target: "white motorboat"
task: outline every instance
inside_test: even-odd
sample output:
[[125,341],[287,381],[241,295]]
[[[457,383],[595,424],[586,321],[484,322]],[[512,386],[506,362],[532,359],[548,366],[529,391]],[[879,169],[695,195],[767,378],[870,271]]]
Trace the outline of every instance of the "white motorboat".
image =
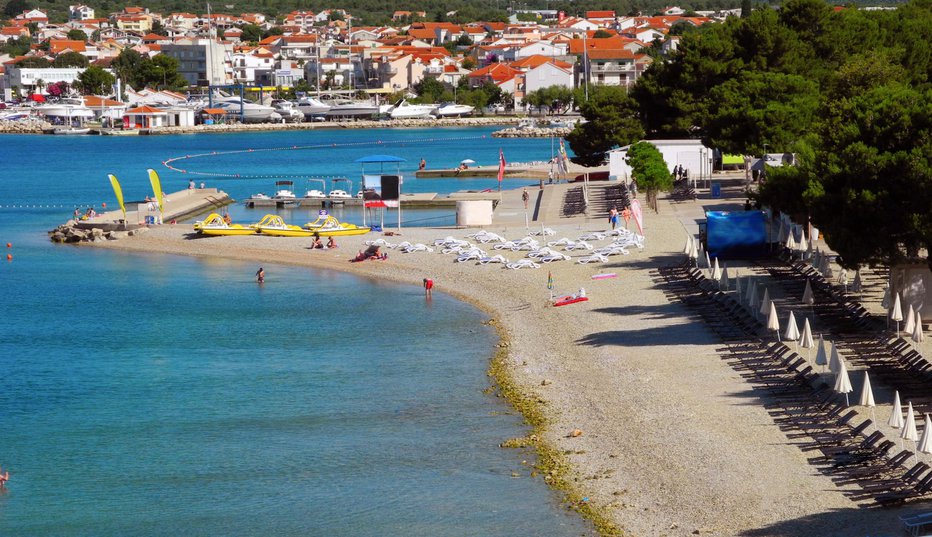
[[84,105],[83,98],[67,98],[56,102],[43,104],[34,109],[35,113],[50,118],[77,119],[80,121],[93,118],[94,114],[92,110]]
[[327,197],[325,193],[320,190],[312,189],[306,192],[304,196],[305,199],[326,199]]
[[437,105],[433,104],[412,104],[403,98],[391,109],[390,114],[393,119],[402,119],[425,118],[429,116],[437,109]]
[[347,200],[352,198],[350,194],[344,190],[331,190],[329,194],[329,198],[332,203],[343,203]]
[[297,110],[304,114],[306,120],[310,120],[325,116],[332,107],[315,98],[311,97],[306,97],[299,100],[296,106]]
[[305,117],[304,113],[300,111],[296,108],[295,104],[289,101],[288,100],[273,100],[271,103],[277,114],[279,114],[284,121],[290,123],[296,123],[304,121]]
[[293,181],[276,181],[276,191],[272,198],[276,203],[278,205],[284,205],[284,206],[297,204],[297,198],[293,191]]
[[273,107],[259,104],[246,100],[242,100],[238,97],[228,97],[216,102],[215,100],[214,107],[224,109],[229,114],[238,116],[242,112],[242,121],[245,123],[258,123],[272,121],[275,111]]
[[326,117],[369,117],[379,114],[379,106],[367,101],[344,101],[331,107],[326,113]]
[[474,112],[475,108],[469,105],[464,105],[450,102],[442,104],[434,113],[437,117],[458,117],[466,115],[470,115]]
[[91,129],[86,127],[58,127],[53,130],[53,134],[58,135],[85,135],[90,133]]

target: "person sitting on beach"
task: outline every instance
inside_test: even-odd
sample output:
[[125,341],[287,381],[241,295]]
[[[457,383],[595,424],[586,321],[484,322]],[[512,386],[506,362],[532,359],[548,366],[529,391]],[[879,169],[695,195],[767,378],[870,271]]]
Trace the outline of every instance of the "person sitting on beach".
[[320,237],[319,232],[315,232],[313,236],[312,249],[323,249],[323,244]]
[[326,248],[330,249],[335,248],[337,248],[337,245],[335,241],[333,236],[330,236],[326,245]]

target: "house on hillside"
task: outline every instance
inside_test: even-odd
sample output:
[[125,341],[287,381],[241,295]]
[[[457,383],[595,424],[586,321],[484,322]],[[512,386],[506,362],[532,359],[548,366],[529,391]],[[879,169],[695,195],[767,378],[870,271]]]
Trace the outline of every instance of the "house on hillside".
[[93,19],[95,18],[95,13],[94,9],[82,4],[77,5],[69,5],[69,21],[81,21]]

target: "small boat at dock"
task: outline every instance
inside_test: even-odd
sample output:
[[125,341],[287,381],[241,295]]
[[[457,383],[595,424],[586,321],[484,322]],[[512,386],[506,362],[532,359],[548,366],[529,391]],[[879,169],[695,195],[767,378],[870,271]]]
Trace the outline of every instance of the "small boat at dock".
[[257,224],[258,231],[262,234],[274,236],[291,237],[308,237],[314,235],[315,231],[306,229],[298,226],[285,223],[283,219],[277,215],[267,215],[260,224]]
[[342,223],[335,217],[322,210],[316,220],[305,225],[304,228],[317,233],[322,236],[347,236],[367,234],[371,228],[344,222]]

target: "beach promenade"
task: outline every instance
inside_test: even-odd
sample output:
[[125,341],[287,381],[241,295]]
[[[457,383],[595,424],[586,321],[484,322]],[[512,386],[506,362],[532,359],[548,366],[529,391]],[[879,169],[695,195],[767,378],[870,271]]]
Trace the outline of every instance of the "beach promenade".
[[[575,259],[589,252],[567,252],[574,260],[554,262],[539,269],[510,270],[494,264],[454,263],[455,256],[424,252],[405,254],[389,248],[387,261],[348,262],[374,235],[340,238],[338,250],[310,250],[308,240],[259,236],[203,238],[194,234],[190,225],[153,226],[148,233],[93,245],[117,250],[237,259],[265,265],[267,282],[277,279],[272,262],[349,271],[367,277],[419,285],[424,277],[434,279],[436,289],[467,300],[487,312],[502,335],[508,376],[530,400],[536,401],[549,422],[540,432],[543,443],[561,454],[569,464],[562,473],[576,504],[590,506],[626,534],[638,536],[734,535],[759,536],[899,535],[902,531],[897,516],[923,510],[922,503],[891,510],[855,503],[845,492],[854,485],[839,485],[809,462],[812,456],[776,425],[764,395],[721,357],[722,340],[693,312],[667,297],[657,279],[657,269],[680,262],[687,231],[694,232],[705,210],[741,210],[744,198],[703,199],[676,203],[661,198],[659,215],[645,211],[645,249],[630,248],[630,255],[614,256],[605,264],[576,264]],[[544,226],[556,232],[548,241],[608,228],[605,215],[559,217],[560,192],[572,185],[549,185],[542,191],[532,188],[527,228],[520,189],[503,192],[491,231],[513,240]],[[477,230],[445,228],[413,228],[384,240],[430,244],[449,235],[460,239]],[[552,275],[555,294],[571,294],[583,286],[590,301],[559,308],[549,306],[548,273]],[[886,422],[892,397],[880,387],[875,422]],[[617,273],[616,279],[592,280],[593,274]],[[506,252],[508,260],[517,260],[527,252]],[[880,300],[874,293],[865,299],[870,305]],[[751,270],[737,264],[728,270]]]

